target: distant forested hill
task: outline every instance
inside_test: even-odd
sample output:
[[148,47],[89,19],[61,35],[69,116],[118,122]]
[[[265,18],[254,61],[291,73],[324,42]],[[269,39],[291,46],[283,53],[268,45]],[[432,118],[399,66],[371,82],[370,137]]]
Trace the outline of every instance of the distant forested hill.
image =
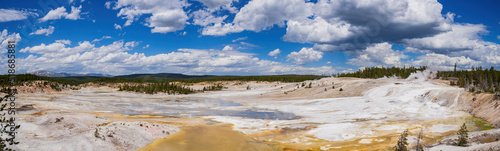
[[456,64],[454,71],[439,71],[436,77],[445,80],[450,80],[450,84],[459,86],[464,88],[472,92],[489,92],[491,93],[496,92],[500,92],[500,71],[495,70],[494,67],[487,68],[483,69],[481,66],[477,67],[472,67],[471,70],[456,70]]
[[[326,76],[310,75],[273,75],[251,76],[227,76],[197,75],[190,75],[167,73],[161,73],[157,74],[138,74],[124,75],[112,77],[83,76],[57,77],[51,77],[39,76],[31,74],[20,74],[16,75],[16,85],[22,84],[24,82],[38,80],[43,80],[48,81],[55,82],[66,85],[76,85],[91,82],[104,84],[107,83],[152,83],[177,82],[188,83],[206,82],[223,81],[266,81],[273,82],[277,81],[286,82],[300,82],[308,80],[312,80],[321,78]],[[8,79],[8,75],[0,75],[0,86],[6,86]]]
[[409,67],[405,67],[401,68],[397,67],[367,67],[362,70],[359,70],[355,72],[349,73],[341,73],[336,76],[341,77],[348,77],[367,78],[374,78],[391,77],[395,76],[396,77],[404,78],[408,78],[411,74],[416,72],[425,70],[427,67],[425,66],[416,68],[416,67],[411,66]]

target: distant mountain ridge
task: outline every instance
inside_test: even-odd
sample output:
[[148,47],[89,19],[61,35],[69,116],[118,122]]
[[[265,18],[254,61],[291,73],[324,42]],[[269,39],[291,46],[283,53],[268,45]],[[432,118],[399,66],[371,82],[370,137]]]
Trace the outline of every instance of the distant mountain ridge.
[[30,73],[38,76],[51,77],[71,77],[84,76],[101,77],[111,77],[113,76],[105,74],[97,73],[90,73],[86,74],[70,73],[60,72],[60,73],[48,71],[42,70],[37,71],[32,73]]
[[[59,78],[68,78],[72,80],[81,81],[82,79],[86,79],[82,81],[89,81],[102,78],[111,77],[113,78],[132,79],[160,81],[169,80],[194,79],[221,79],[225,80],[232,79],[253,79],[260,76],[248,76],[226,75],[222,76],[218,75],[188,75],[177,73],[144,73],[138,74],[120,75],[114,76],[105,74],[95,73],[82,74],[61,72],[59,73],[42,70],[34,72],[30,73],[39,76]],[[268,75],[267,78],[272,78],[279,79],[279,76],[287,76],[302,77],[308,75]]]
[[[94,73],[85,74],[69,73],[60,72],[60,73],[42,70],[32,73],[31,74],[39,76],[50,77],[45,79],[47,79],[70,84],[82,84],[87,82],[108,83],[116,83],[139,82],[137,83],[151,82],[155,83],[160,82],[183,81],[181,82],[200,82],[223,81],[233,81],[237,80],[242,81],[271,81],[294,82],[300,82],[308,80],[318,79],[326,76],[310,75],[257,75],[249,76],[227,75],[188,75],[176,73],[149,73],[137,74],[121,75],[113,76],[104,74]],[[40,79],[33,76],[24,75],[22,76],[30,77],[36,79]]]
[[40,70],[32,73],[30,73],[38,76],[51,77],[80,77],[84,76],[91,77],[106,77],[127,78],[131,78],[129,79],[138,78],[160,78],[181,79],[196,78],[213,77],[210,75],[189,75],[174,73],[160,73],[142,74],[138,74],[122,75],[114,76],[105,74],[97,73],[80,74],[76,73],[54,72],[42,70]]

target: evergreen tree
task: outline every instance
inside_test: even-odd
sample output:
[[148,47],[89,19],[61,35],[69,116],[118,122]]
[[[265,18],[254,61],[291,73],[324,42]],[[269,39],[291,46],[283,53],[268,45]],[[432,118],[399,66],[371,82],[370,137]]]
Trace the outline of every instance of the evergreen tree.
[[456,83],[457,85],[466,89],[472,90],[472,88],[480,92],[486,92],[493,93],[500,90],[498,89],[500,81],[500,77],[498,73],[499,71],[494,71],[496,70],[492,67],[489,69],[483,69],[482,67],[478,67],[473,70],[474,71],[468,71],[464,70],[453,72],[455,71],[439,71],[437,75],[437,79],[438,78],[446,80],[449,78],[451,80],[457,80]]
[[395,151],[408,151],[407,144],[408,146],[407,139],[406,137],[408,136],[408,130],[404,130],[399,139],[397,143],[393,148]]
[[466,126],[464,122],[460,129],[458,133],[459,137],[457,140],[458,141],[457,144],[458,146],[462,146],[463,147],[467,146],[468,142],[467,143],[468,135],[468,131]]
[[457,67],[457,63],[455,63],[454,68],[454,76],[456,77],[457,76],[457,72],[456,67]]
[[359,70],[355,72],[351,73],[340,73],[339,72],[338,77],[348,77],[369,78],[380,78],[385,76],[386,77],[390,77],[394,76],[402,78],[406,78],[412,73],[414,73],[418,71],[422,71],[426,69],[426,66],[417,68],[411,66],[408,68],[404,67],[402,68],[394,67],[388,68],[390,67],[368,67],[363,70]]

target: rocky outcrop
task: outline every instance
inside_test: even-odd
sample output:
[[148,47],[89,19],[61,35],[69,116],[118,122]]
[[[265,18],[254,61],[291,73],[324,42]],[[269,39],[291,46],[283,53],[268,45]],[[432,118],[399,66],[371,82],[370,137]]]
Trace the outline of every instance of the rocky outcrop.
[[477,117],[481,118],[487,121],[492,124],[497,128],[499,128],[500,126],[500,97],[494,94],[490,94],[484,93],[479,94],[467,92],[464,92],[461,98],[462,99],[461,104],[462,108],[466,111]]

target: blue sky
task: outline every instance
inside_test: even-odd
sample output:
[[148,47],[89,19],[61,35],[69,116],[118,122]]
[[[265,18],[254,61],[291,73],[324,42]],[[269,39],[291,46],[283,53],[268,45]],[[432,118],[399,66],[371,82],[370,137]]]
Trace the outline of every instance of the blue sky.
[[[491,0],[480,1],[450,0],[403,0],[395,2],[388,0],[320,0],[316,1],[290,0],[146,0],[137,1],[121,0],[116,1],[66,0],[31,0],[24,2],[0,1],[0,24],[2,48],[6,48],[5,41],[15,38],[17,42],[17,67],[20,72],[32,72],[40,70],[60,72],[120,74],[143,73],[161,73],[165,72],[191,74],[240,75],[285,74],[328,74],[353,71],[366,66],[427,66],[440,70],[450,70],[456,62],[461,69],[470,69],[471,66],[500,67],[500,17],[499,2]],[[6,67],[0,67],[0,73],[6,73]]]

